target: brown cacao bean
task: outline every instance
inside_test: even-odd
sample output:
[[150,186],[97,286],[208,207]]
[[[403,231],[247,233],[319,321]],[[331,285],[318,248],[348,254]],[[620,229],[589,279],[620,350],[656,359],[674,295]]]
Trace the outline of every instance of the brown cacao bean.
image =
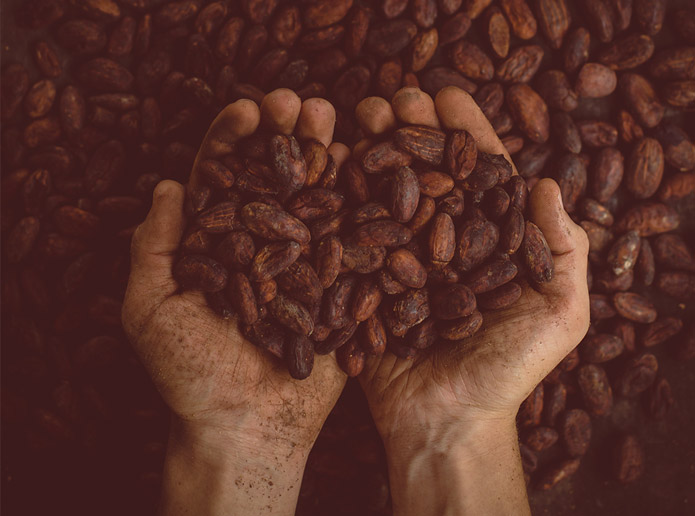
[[623,292],[614,294],[613,299],[614,306],[620,315],[634,322],[647,323],[651,323],[656,320],[657,314],[653,304],[647,299],[635,293]]
[[249,277],[252,281],[261,282],[272,279],[284,270],[298,258],[301,252],[301,246],[297,242],[291,241],[287,241],[268,244],[259,250],[251,263]]
[[580,409],[573,409],[567,411],[559,417],[560,433],[564,445],[569,455],[573,457],[580,457],[585,454],[588,449],[590,443],[592,432],[592,427],[590,418],[588,413]]
[[623,368],[615,383],[616,388],[616,392],[622,396],[633,398],[645,391],[651,386],[655,379],[658,368],[658,363],[655,356],[649,353],[642,353],[642,354],[630,357]]
[[515,84],[508,89],[506,97],[508,107],[519,128],[523,131],[528,138],[537,143],[543,143],[548,140],[549,134],[549,118],[547,106],[541,97],[530,87],[524,84]]
[[577,380],[585,407],[592,415],[599,416],[604,416],[609,414],[613,405],[613,394],[605,370],[599,366],[592,364],[587,364],[579,368],[577,372]]
[[532,278],[535,282],[540,283],[548,282],[552,280],[554,272],[554,266],[551,251],[540,229],[532,221],[526,221],[526,225],[522,244],[521,245],[521,251]]
[[632,482],[636,480],[643,474],[644,468],[644,453],[641,445],[635,436],[631,434],[624,434],[620,439],[613,451],[612,456],[612,460],[613,474],[618,481],[624,484]]
[[184,288],[189,289],[200,290],[204,292],[217,292],[223,289],[227,283],[227,272],[222,265],[210,258],[202,255],[191,255],[183,258],[177,262],[174,268],[174,276],[179,284]]

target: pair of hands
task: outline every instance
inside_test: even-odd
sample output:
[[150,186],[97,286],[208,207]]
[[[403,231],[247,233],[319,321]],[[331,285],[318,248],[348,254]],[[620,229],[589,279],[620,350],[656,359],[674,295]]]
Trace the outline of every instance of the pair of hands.
[[[304,381],[292,380],[283,365],[276,363],[242,337],[235,321],[223,320],[211,311],[201,292],[180,292],[170,270],[184,229],[184,187],[172,181],[162,181],[155,190],[151,212],[133,236],[131,273],[123,309],[124,328],[174,416],[164,474],[162,513],[293,514],[307,455],[347,379],[332,356],[317,356],[312,375]],[[540,180],[530,195],[531,217],[545,235],[555,259],[555,278],[540,287],[525,286],[520,300],[509,309],[486,314],[484,327],[461,347],[440,347],[424,360],[404,361],[387,352],[383,357],[369,359],[360,380],[387,451],[395,514],[486,513],[528,513],[515,428],[516,410],[529,393],[584,336],[589,324],[586,272],[588,245],[585,233],[564,213],[558,186],[551,180]],[[350,156],[349,148],[332,141],[335,112],[328,102],[314,98],[303,102],[290,90],[277,90],[267,95],[259,109],[253,102],[242,100],[228,106],[214,121],[200,149],[196,163],[228,153],[236,141],[255,132],[259,125],[270,131],[315,138],[327,145],[338,166]],[[357,109],[357,117],[366,135],[375,137],[392,129],[396,122],[469,130],[483,151],[509,155],[473,99],[459,88],[442,89],[435,100],[414,87],[400,90],[389,105],[384,99],[366,98]],[[191,181],[196,181],[195,165]]]

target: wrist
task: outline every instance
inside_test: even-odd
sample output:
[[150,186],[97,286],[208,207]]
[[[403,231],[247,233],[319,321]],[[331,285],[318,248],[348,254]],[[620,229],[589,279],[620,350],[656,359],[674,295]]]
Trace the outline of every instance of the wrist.
[[296,442],[273,431],[263,429],[264,425],[260,422],[253,423],[246,418],[227,424],[184,420],[172,415],[169,437],[169,446],[194,454],[201,459],[224,461],[231,464],[246,462],[250,456],[262,461],[275,460],[282,457],[288,462],[304,463],[313,443]]
[[455,458],[456,462],[465,463],[472,460],[476,457],[493,454],[496,450],[512,441],[517,440],[515,417],[503,416],[492,419],[454,420],[446,422],[424,424],[417,428],[412,426],[392,432],[383,439],[390,467],[397,468],[410,464],[414,460],[440,461],[449,458]]
[[301,428],[297,428],[281,420],[281,408],[264,406],[246,410],[231,410],[212,413],[189,415],[182,417],[173,413],[170,431],[170,439],[201,449],[213,449],[221,453],[232,451],[237,454],[245,454],[275,456],[281,455],[295,457],[307,456],[311,449],[320,430],[320,424],[315,428],[308,424]]
[[238,427],[216,426],[187,421],[174,417],[172,421],[163,478],[161,514],[166,516],[191,513],[212,515],[223,514],[293,514],[307,457],[309,452],[299,447],[288,447],[285,442],[272,439],[262,442],[261,434],[244,432]]
[[518,441],[514,418],[470,421],[429,427],[419,434],[393,436],[385,445],[387,453],[394,512],[396,516],[413,515],[528,514],[528,505],[518,448]]
[[469,448],[483,451],[483,447],[494,447],[496,442],[512,434],[516,435],[516,410],[483,411],[467,410],[465,416],[442,416],[445,411],[434,405],[420,411],[422,415],[411,413],[404,417],[391,415],[386,419],[390,424],[377,424],[386,449],[395,458],[408,453],[408,450],[426,449],[434,452],[440,450],[447,454],[452,448],[459,449]]

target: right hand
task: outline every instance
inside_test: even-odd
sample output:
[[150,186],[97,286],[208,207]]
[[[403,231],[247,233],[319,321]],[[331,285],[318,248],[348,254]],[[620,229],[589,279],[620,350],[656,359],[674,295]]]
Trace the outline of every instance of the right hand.
[[[259,514],[255,504],[270,505],[274,514],[293,513],[306,458],[325,420],[338,398],[346,381],[346,376],[338,366],[334,355],[316,356],[313,372],[309,378],[301,381],[291,378],[284,363],[280,363],[242,337],[237,320],[224,320],[210,309],[202,292],[181,290],[172,274],[172,267],[184,230],[184,187],[173,181],[163,181],[155,188],[152,208],[147,218],[134,233],[131,252],[131,272],[122,312],[123,327],[173,416],[167,462],[164,503],[202,512],[204,504],[227,502],[235,511]],[[227,106],[213,122],[201,146],[195,163],[229,153],[237,141],[254,133],[260,124],[268,131],[314,138],[325,144],[338,163],[349,151],[339,143],[331,145],[335,116],[334,108],[324,99],[310,99],[302,103],[296,93],[281,89],[267,94],[260,108],[250,100],[241,100]],[[188,467],[195,463],[199,465],[200,475],[192,479]],[[234,476],[230,485],[221,485],[223,474]],[[197,181],[195,164],[190,182]],[[255,490],[244,491],[247,484],[257,486]],[[206,485],[202,492],[193,480]],[[179,474],[187,480],[178,485]]]

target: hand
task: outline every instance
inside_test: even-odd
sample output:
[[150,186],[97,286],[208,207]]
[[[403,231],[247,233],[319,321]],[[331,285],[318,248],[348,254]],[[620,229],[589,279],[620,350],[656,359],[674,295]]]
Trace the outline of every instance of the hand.
[[[551,282],[536,286],[524,285],[521,299],[510,308],[485,314],[482,330],[458,346],[440,345],[428,356],[410,361],[398,359],[390,353],[368,362],[360,379],[378,429],[386,444],[396,514],[440,514],[453,507],[476,514],[508,514],[528,511],[518,453],[515,416],[521,403],[541,380],[579,343],[589,326],[589,298],[586,278],[588,243],[586,235],[563,210],[559,189],[552,180],[542,179],[534,188],[529,198],[531,218],[545,235],[555,260],[555,273]],[[465,129],[474,136],[481,150],[510,157],[483,114],[470,96],[458,88],[449,87],[439,92],[435,101],[419,90],[409,87],[396,93],[390,106],[384,99],[366,99],[357,109],[359,121],[367,135],[393,128],[393,124],[380,121],[397,119],[408,124],[440,125],[447,129]],[[433,501],[422,495],[428,478],[435,478]],[[452,482],[456,501],[441,492],[442,486]]]
[[[346,381],[333,356],[316,356],[312,376],[300,382],[290,377],[285,366],[241,337],[236,320],[223,320],[209,309],[202,292],[181,292],[172,275],[172,266],[184,229],[184,188],[174,181],[163,181],[155,188],[152,208],[146,220],[135,232],[132,244],[132,267],[122,313],[124,328],[164,400],[172,410],[173,420],[164,481],[163,512],[172,515],[185,508],[195,513],[248,513],[293,514],[307,455]],[[313,137],[330,146],[336,113],[327,101],[320,99],[301,100],[292,91],[281,89],[268,94],[259,108],[251,101],[241,100],[226,107],[213,122],[203,142],[196,161],[218,157],[230,152],[235,141],[254,133],[259,125],[271,132]],[[349,152],[340,144],[332,144],[328,150],[339,163]],[[197,181],[195,165],[190,182]],[[198,470],[195,474],[182,468]]]

